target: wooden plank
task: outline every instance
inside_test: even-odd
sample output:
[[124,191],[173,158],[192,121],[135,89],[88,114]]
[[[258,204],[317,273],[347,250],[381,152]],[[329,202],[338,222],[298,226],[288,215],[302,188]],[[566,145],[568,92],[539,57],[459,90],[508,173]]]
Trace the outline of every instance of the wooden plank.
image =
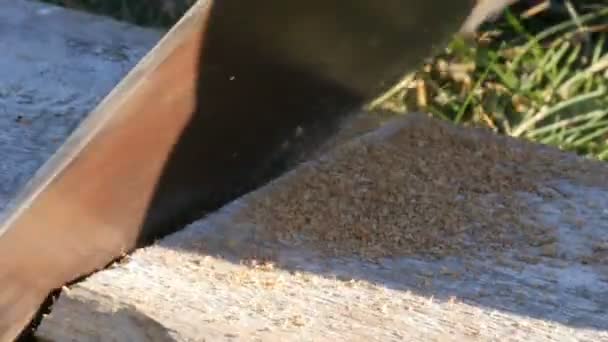
[[[0,47],[3,52],[0,57],[0,150],[0,210],[5,217],[14,197],[43,164],[57,149],[80,122],[112,89],[141,58],[156,44],[163,34],[161,30],[145,29],[107,18],[63,9],[34,1],[20,0],[0,0]],[[11,256],[3,255],[3,263],[10,262]],[[6,295],[9,289],[2,287],[1,295]],[[2,311],[0,316],[7,313]]]
[[[306,244],[294,245],[271,237],[268,229],[252,218],[256,215],[284,215],[283,209],[258,206],[274,197],[297,204],[304,195],[284,190],[305,179],[324,179],[317,166],[331,167],[345,162],[345,156],[334,149],[318,159],[306,163],[264,187],[246,195],[207,217],[149,247],[137,251],[127,259],[65,290],[39,328],[37,335],[51,340],[106,341],[120,340],[143,341],[277,341],[281,340],[328,341],[608,341],[608,270],[605,262],[608,225],[608,166],[552,149],[483,134],[475,130],[442,126],[425,116],[412,114],[388,124],[362,137],[349,140],[344,146],[359,146],[352,151],[360,151],[399,142],[393,138],[426,133],[426,127],[444,127],[435,139],[452,138],[451,144],[469,148],[475,141],[487,143],[490,153],[517,153],[513,158],[529,157],[547,163],[546,178],[530,179],[538,188],[533,192],[517,192],[512,202],[495,202],[499,193],[480,196],[486,207],[476,209],[481,217],[483,210],[495,211],[499,204],[527,208],[507,231],[542,232],[553,237],[550,250],[541,242],[521,241],[492,254],[475,254],[490,246],[477,245],[455,254],[437,258],[419,254],[382,258],[369,261],[357,257],[327,255]],[[383,164],[381,159],[369,159],[368,163],[380,163],[387,178],[402,169],[415,170],[406,164]],[[507,223],[504,215],[490,215],[487,229]],[[426,144],[417,146],[395,145],[401,149],[428,154]],[[445,176],[434,168],[427,181],[429,185]],[[348,179],[357,178],[359,170],[352,168],[339,176]],[[416,165],[434,158],[428,157],[407,162]],[[479,190],[463,187],[463,194],[474,194]],[[515,177],[530,177],[521,169]],[[378,179],[367,179],[366,185],[382,181]],[[324,201],[312,194],[308,201]],[[455,208],[445,215],[461,215]],[[389,183],[392,188],[407,186],[399,183]],[[346,203],[349,199],[344,195],[337,200]],[[306,222],[296,215],[292,222]],[[478,177],[502,177],[485,174],[490,169]],[[404,204],[403,210],[412,210],[410,204]],[[472,157],[481,163],[485,156]],[[338,210],[334,217],[347,214]],[[276,197],[282,191],[290,196]],[[359,191],[345,188],[346,193]]]
[[[199,0],[186,15],[95,109],[6,209],[0,233],[0,336],[8,339],[27,323],[49,292],[103,267],[122,254],[174,230],[282,173],[299,158],[311,153],[335,131],[340,121],[350,113],[445,43],[463,22],[471,7],[469,0],[402,1],[355,3],[321,0],[293,4],[275,0],[260,6],[252,2]],[[448,15],[435,11],[437,4],[442,4]],[[349,12],[336,21],[335,13]]]

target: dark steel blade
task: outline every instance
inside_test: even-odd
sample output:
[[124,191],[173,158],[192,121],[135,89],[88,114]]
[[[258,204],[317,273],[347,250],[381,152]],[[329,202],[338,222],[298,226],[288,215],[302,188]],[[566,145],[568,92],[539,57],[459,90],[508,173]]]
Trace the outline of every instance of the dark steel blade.
[[175,230],[279,175],[290,167],[293,161],[313,151],[334,133],[341,121],[446,44],[463,23],[473,8],[473,0],[398,0],[364,1],[312,0],[214,1],[200,0],[171,31],[81,125],[13,203],[0,227],[0,340],[12,340],[30,321],[50,291],[102,268],[125,252]]

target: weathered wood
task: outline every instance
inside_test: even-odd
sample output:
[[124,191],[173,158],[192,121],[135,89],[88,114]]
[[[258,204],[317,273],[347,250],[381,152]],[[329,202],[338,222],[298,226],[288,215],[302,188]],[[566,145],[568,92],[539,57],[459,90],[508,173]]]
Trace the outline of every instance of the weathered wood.
[[[137,251],[127,259],[65,290],[39,328],[37,335],[54,340],[103,341],[122,340],[145,341],[253,341],[297,340],[314,341],[608,341],[608,269],[604,263],[580,261],[597,248],[604,248],[608,229],[608,188],[581,178],[571,180],[555,179],[546,184],[549,196],[521,193],[521,200],[529,206],[525,221],[548,227],[557,237],[556,251],[545,258],[531,246],[529,251],[515,250],[495,258],[450,257],[439,259],[404,257],[368,262],[352,258],[328,257],[309,249],[268,242],[263,235],[264,229],[244,220],[241,214],[254,199],[263,200],[272,190],[287,184],[313,160],[270,184],[231,203],[207,218],[203,219],[151,246]],[[382,141],[397,132],[407,130],[412,120],[428,120],[415,115],[388,125],[361,138]],[[589,167],[590,162],[569,154],[554,152],[571,168]],[[270,256],[275,263],[273,269],[263,264],[253,267],[244,260],[255,255]],[[608,166],[593,165],[594,177],[608,180]],[[534,153],[548,153],[544,148]]]
[[[97,107],[35,176],[7,209],[0,230],[0,336],[10,336],[26,323],[49,292],[80,277],[103,267],[122,254],[163,234],[171,232],[281,173],[296,159],[310,152],[332,134],[341,120],[408,70],[415,67],[450,38],[462,23],[471,8],[470,0],[435,0],[431,1],[395,0],[383,2],[347,3],[323,0],[289,4],[281,0],[267,1],[263,7],[253,2],[199,0],[185,16]],[[447,13],[435,11],[440,3]]]

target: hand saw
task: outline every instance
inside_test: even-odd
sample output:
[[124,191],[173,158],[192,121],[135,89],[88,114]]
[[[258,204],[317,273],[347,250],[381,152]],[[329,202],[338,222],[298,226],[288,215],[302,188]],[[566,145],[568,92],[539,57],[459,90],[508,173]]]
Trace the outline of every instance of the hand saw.
[[89,115],[11,203],[0,222],[0,341],[10,341],[29,330],[49,294],[65,285],[105,267],[120,256],[175,230],[285,172],[298,157],[315,150],[337,130],[341,121],[444,46],[469,18],[476,1],[470,0],[399,0],[365,1],[314,0],[298,1],[268,0],[255,1],[198,0],[185,15]]

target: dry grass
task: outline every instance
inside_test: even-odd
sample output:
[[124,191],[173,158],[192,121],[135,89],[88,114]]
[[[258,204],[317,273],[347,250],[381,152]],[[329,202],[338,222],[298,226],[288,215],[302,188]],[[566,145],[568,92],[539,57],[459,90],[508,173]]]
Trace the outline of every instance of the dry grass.
[[[533,1],[523,1],[495,22],[483,25],[476,46],[455,39],[449,48],[415,72],[407,75],[401,83],[382,97],[382,101],[374,107],[387,109],[395,113],[418,111],[430,112],[437,117],[464,125],[477,125],[487,127],[499,133],[551,145],[601,160],[608,160],[608,52],[607,35],[608,3],[602,0],[594,0],[581,2],[565,0],[551,9],[546,6],[528,7]],[[543,5],[547,1],[535,1]]]
[[[570,0],[554,1],[555,6],[548,6],[548,0],[522,0],[500,16],[497,21],[485,24],[481,28],[477,47],[456,40],[441,54],[415,72],[408,75],[394,89],[383,95],[374,108],[387,109],[395,114],[411,111],[429,112],[438,117],[465,125],[482,125],[499,133],[540,142],[602,160],[608,160],[608,118],[606,90],[608,86],[607,61],[608,4],[603,0],[574,1]],[[175,23],[195,0],[41,0],[108,15],[142,25],[167,27]]]

